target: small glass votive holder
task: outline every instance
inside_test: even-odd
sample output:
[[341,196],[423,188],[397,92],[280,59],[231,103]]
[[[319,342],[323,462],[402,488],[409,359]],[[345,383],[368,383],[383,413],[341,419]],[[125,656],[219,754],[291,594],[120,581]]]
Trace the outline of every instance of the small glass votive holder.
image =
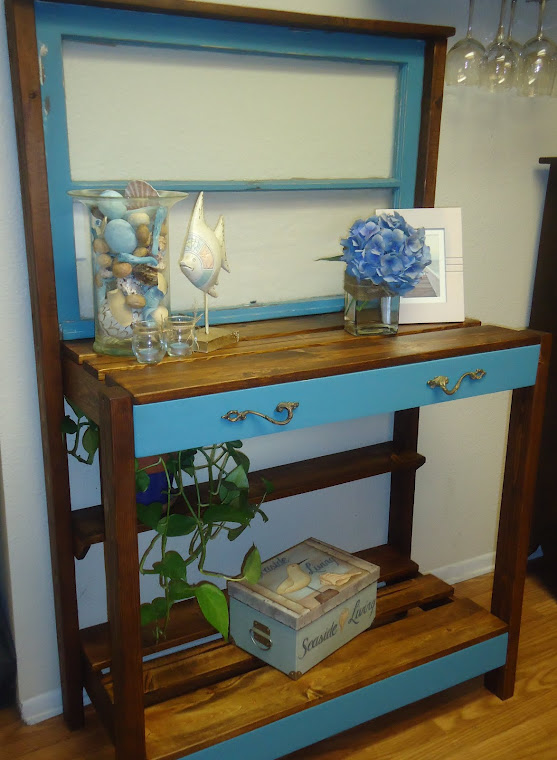
[[195,337],[195,328],[196,322],[195,318],[187,314],[176,314],[167,316],[163,324],[164,341],[166,346],[166,350],[169,356],[178,357],[185,357],[191,355],[195,347],[196,342]]
[[160,323],[153,320],[139,321],[132,324],[132,350],[138,362],[144,364],[155,364],[161,361],[165,355],[166,349],[163,333]]

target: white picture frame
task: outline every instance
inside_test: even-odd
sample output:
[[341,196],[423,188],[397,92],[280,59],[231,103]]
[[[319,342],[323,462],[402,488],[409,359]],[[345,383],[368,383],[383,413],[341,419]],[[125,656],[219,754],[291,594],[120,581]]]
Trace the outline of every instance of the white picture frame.
[[[426,243],[430,246],[432,257],[432,265],[426,268],[422,281],[413,292],[401,298],[399,320],[399,324],[409,324],[439,322],[462,322],[465,317],[463,271],[462,228],[461,208],[415,208],[411,209],[396,209],[410,225],[416,228],[425,227]],[[376,214],[393,213],[395,209],[377,209]]]

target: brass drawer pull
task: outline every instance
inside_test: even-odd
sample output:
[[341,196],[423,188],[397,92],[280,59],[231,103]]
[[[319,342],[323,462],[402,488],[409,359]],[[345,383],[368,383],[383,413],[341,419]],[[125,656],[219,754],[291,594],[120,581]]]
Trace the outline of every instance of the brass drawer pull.
[[486,374],[485,370],[481,369],[477,369],[477,370],[465,373],[461,376],[452,389],[448,389],[449,378],[445,376],[437,376],[427,381],[427,385],[432,388],[439,387],[446,395],[454,395],[458,390],[463,380],[468,376],[474,380],[481,380]]
[[222,418],[232,422],[244,421],[249,413],[263,418],[276,425],[286,425],[292,420],[295,409],[299,406],[299,402],[282,402],[277,405],[275,411],[279,413],[287,410],[287,416],[285,420],[278,420],[256,411],[250,410],[241,411],[235,410],[228,411]]

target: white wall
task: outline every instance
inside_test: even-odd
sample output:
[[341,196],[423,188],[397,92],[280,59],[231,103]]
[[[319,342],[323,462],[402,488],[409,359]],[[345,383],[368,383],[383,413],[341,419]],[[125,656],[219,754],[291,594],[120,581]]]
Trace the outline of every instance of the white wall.
[[[0,31],[0,122],[2,197],[0,216],[3,295],[0,304],[2,379],[0,386],[0,438],[4,501],[3,522],[8,540],[8,581],[19,668],[19,697],[26,720],[35,721],[59,711],[56,641],[54,622],[34,360],[5,32]],[[487,321],[519,327],[527,322],[547,169],[538,166],[539,155],[557,155],[557,99],[538,101],[450,89],[445,95],[436,204],[463,207],[466,313]],[[428,408],[422,414],[420,449],[429,461],[418,473],[414,546],[414,556],[424,570],[440,568],[447,577],[468,575],[489,566],[493,553],[508,400],[506,395]],[[387,481],[384,477],[269,505],[273,529],[255,532],[263,554],[278,550],[307,532],[338,543],[338,504],[342,505],[343,542],[348,549],[356,549],[385,537]],[[455,25],[462,36],[466,22],[467,0],[449,3],[439,0],[387,2],[380,0],[254,0],[243,5],[334,14]],[[283,436],[279,444],[270,438],[250,445],[254,468],[380,440],[389,434],[390,418]],[[80,613],[83,625],[102,619],[105,592],[98,580],[102,573],[102,552],[96,546],[78,567]],[[73,492],[78,507],[98,502],[97,469],[73,469]],[[495,29],[499,2],[477,3],[477,35],[487,41]],[[516,36],[523,41],[533,32],[535,9],[521,2]],[[548,3],[548,30],[557,34],[557,7]],[[223,558],[234,570],[241,546]],[[344,505],[353,502],[350,514]]]

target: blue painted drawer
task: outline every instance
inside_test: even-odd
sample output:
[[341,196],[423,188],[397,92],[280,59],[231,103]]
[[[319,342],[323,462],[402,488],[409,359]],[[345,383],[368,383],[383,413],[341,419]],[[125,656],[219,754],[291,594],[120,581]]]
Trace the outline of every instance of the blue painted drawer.
[[[136,456],[144,456],[235,439],[242,439],[369,416],[528,386],[535,384],[540,345],[529,346],[312,379],[269,386],[243,389],[224,393],[134,406],[134,420]],[[230,410],[253,410],[284,420],[285,413],[277,415],[274,410],[279,402],[295,402],[299,404],[290,423],[282,428],[252,414],[242,421],[233,423],[222,418]],[[457,393],[447,396],[441,389],[428,386],[428,380],[441,375],[448,376],[450,389],[463,374],[483,368],[485,375],[481,380],[464,379]]]

